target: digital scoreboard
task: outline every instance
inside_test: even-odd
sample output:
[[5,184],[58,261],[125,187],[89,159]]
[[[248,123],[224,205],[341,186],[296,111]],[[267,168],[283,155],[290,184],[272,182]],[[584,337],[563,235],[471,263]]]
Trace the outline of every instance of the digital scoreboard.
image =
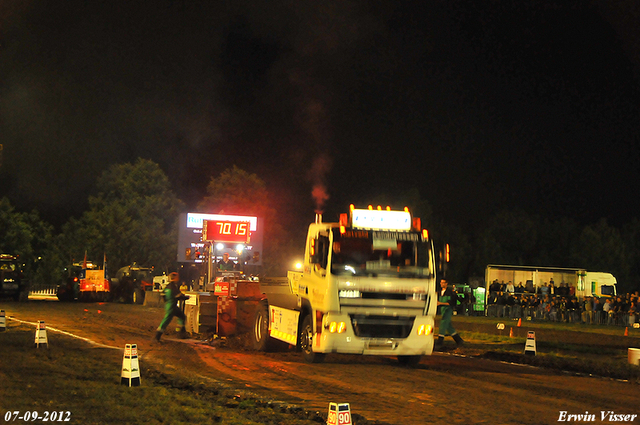
[[[231,258],[235,258],[238,254],[236,250],[238,244],[243,244],[243,258],[249,266],[262,266],[262,259],[264,232],[264,224],[263,219],[254,216],[223,214],[193,213],[182,213],[179,217],[177,259],[179,263],[202,263],[206,257],[209,244],[215,241],[216,245],[223,244],[223,248],[216,247],[216,255],[221,256],[224,252],[229,253]],[[206,235],[204,229],[206,220],[208,221]]]
[[250,239],[250,223],[246,222],[219,220],[203,220],[203,241],[227,242],[240,243],[249,243]]

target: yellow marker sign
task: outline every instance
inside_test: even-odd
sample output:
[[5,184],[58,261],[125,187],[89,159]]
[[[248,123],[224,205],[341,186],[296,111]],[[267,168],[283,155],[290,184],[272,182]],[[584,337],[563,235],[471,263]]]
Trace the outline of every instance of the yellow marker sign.
[[330,403],[327,421],[327,425],[352,425],[352,422],[349,403]]

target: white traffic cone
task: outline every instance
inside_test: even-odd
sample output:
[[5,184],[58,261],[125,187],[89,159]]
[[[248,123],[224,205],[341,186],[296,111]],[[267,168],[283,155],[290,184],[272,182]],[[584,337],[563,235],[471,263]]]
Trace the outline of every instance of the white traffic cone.
[[533,331],[529,331],[527,335],[527,339],[526,341],[524,354],[527,355],[536,355],[536,351],[535,332]]
[[124,352],[121,376],[121,385],[136,386],[140,386],[141,383],[137,349],[137,344],[126,344]]
[[327,425],[351,425],[353,424],[351,416],[350,407],[349,403],[329,403],[329,410],[327,420]]
[[0,332],[2,332],[6,330],[6,321],[5,312],[4,310],[0,310]]
[[48,349],[48,340],[45,323],[44,321],[39,321],[37,325],[35,336],[35,344],[36,348],[39,348],[40,344],[46,344]]

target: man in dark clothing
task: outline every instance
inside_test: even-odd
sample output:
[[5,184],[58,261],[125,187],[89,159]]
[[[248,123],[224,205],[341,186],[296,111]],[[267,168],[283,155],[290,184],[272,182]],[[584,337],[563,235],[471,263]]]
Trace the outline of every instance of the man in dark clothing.
[[451,322],[454,309],[457,304],[457,296],[453,289],[448,287],[448,283],[444,278],[441,282],[441,287],[439,292],[437,305],[441,307],[442,318],[439,325],[439,336],[435,347],[441,347],[445,337],[447,334],[453,337],[458,347],[463,346],[463,341],[457,332],[453,327]]
[[228,252],[223,254],[223,258],[222,260],[218,262],[218,269],[222,271],[231,271],[235,270],[236,266],[236,264],[234,261],[230,260]]
[[178,273],[173,272],[169,274],[170,282],[164,290],[165,306],[164,304],[165,315],[156,332],[154,339],[159,342],[164,332],[170,323],[173,317],[177,317],[179,328],[178,337],[182,339],[187,337],[185,326],[186,317],[184,313],[180,308],[177,303],[180,300],[185,300],[189,298],[188,296],[181,293],[178,284],[179,278]]

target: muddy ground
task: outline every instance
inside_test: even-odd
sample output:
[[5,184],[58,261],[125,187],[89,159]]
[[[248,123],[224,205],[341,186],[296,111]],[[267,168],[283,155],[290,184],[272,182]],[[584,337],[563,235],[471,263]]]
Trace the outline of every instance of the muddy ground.
[[[475,332],[497,335],[496,322],[488,320],[480,322],[454,317],[454,324],[468,340],[464,349],[454,350],[450,340],[447,351],[424,358],[416,369],[401,368],[394,358],[339,355],[328,355],[324,364],[305,364],[294,350],[269,353],[253,352],[240,337],[206,341],[203,337],[181,342],[175,339],[175,331],[171,330],[162,344],[153,344],[151,339],[163,315],[162,308],[124,304],[65,304],[53,301],[32,301],[27,303],[4,303],[0,306],[10,318],[32,323],[43,319],[49,326],[116,348],[135,342],[141,354],[141,364],[153,365],[145,373],[157,373],[223,384],[243,397],[252,397],[267,403],[281,403],[312,417],[318,412],[326,412],[329,402],[349,402],[358,424],[381,423],[410,425],[429,423],[515,423],[537,424],[557,422],[561,412],[578,413],[614,410],[621,413],[639,413],[638,395],[640,390],[637,384],[611,379],[493,360],[492,358],[519,360],[521,355],[503,353],[501,348],[510,343],[490,344],[472,339]],[[623,363],[627,346],[640,346],[640,337],[635,330],[630,337],[621,336],[624,329],[612,329],[600,334],[586,329],[559,330],[543,324],[535,327],[537,344],[541,348],[554,350],[557,342],[584,347],[582,356],[597,361],[601,355],[616,356]],[[514,327],[514,345],[522,345],[527,332],[534,324],[517,327],[514,322],[506,322],[505,335]],[[50,342],[55,343],[54,332]]]

